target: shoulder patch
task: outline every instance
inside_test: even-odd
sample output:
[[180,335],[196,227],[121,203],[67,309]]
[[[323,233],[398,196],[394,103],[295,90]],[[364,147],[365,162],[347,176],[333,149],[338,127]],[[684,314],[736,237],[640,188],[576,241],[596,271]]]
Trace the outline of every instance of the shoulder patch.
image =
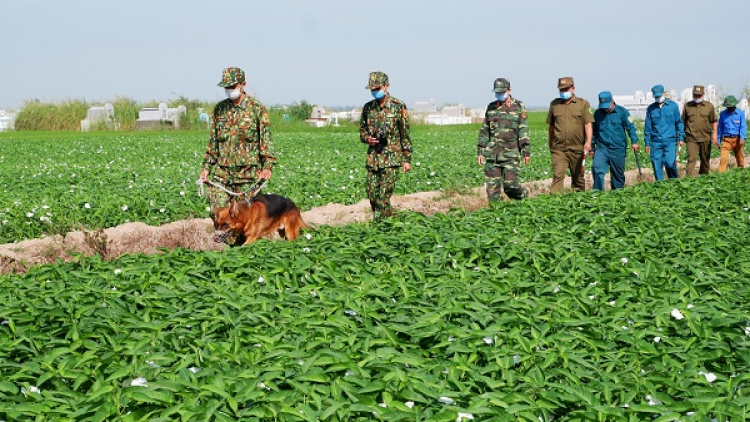
[[632,122],[633,124],[634,120],[632,116],[628,116],[628,120],[631,124]]
[[527,115],[526,111],[522,111],[520,114],[520,117],[524,119],[528,118],[527,117]]

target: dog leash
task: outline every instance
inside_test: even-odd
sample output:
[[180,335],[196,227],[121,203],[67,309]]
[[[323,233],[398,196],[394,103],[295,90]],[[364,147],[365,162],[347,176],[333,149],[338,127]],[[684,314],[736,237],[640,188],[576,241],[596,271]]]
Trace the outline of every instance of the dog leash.
[[198,187],[198,195],[202,197],[204,194],[204,184],[208,184],[217,188],[223,191],[232,196],[242,196],[244,195],[249,197],[247,198],[252,198],[258,195],[261,190],[266,187],[267,179],[260,179],[252,190],[252,195],[247,195],[247,192],[234,192],[227,189],[220,184],[207,179],[203,180],[199,178],[195,183]]

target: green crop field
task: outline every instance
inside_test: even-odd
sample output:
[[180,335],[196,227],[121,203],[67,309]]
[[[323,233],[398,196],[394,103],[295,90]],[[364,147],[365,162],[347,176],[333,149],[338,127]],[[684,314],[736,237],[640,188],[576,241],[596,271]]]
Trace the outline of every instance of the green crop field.
[[[199,174],[207,140],[206,132],[42,133],[41,132],[0,133],[0,244],[85,228],[93,230],[135,221],[156,225],[187,218],[207,216],[206,202],[198,196],[195,181]],[[357,127],[350,125],[339,128],[311,128],[294,124],[286,126],[282,124],[274,132],[274,142],[280,161],[267,190],[290,197],[304,210],[330,203],[352,204],[364,199],[364,162],[365,148],[359,141]],[[479,125],[444,126],[415,126],[412,131],[415,152],[412,172],[400,176],[395,194],[437,190],[463,190],[485,184],[483,170],[476,163],[476,141]],[[530,113],[533,152],[531,164],[520,171],[521,181],[551,178],[545,113]],[[635,164],[631,153],[627,167],[634,168]],[[642,155],[642,164],[647,165],[646,155]]]
[[[500,203],[471,213],[460,211],[430,217],[408,212],[378,225],[355,224],[308,231],[295,242],[262,241],[221,252],[167,251],[157,255],[126,255],[111,261],[83,257],[74,263],[33,267],[25,274],[0,275],[0,420],[11,421],[522,421],[746,421],[750,408],[750,245],[750,171],[734,170],[705,177],[641,184],[618,191],[544,195],[528,201]],[[207,213],[195,185],[206,139],[203,133],[63,134],[2,134],[0,212],[3,241],[35,237],[71,227],[106,228],[129,220],[155,224]],[[330,202],[351,203],[363,199],[363,149],[351,127],[318,130],[295,128],[274,133],[280,160],[270,190],[290,196],[305,209]],[[484,183],[475,159],[476,126],[414,127],[415,171],[400,178],[400,192],[473,187]],[[521,174],[526,181],[547,177],[546,128],[532,125],[532,142],[539,155]]]

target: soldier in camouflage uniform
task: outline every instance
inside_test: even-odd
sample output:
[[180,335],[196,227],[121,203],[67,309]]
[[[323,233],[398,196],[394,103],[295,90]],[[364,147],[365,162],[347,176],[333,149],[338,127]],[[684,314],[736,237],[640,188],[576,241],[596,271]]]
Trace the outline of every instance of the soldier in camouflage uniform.
[[391,96],[388,92],[390,86],[387,75],[382,72],[371,72],[366,89],[370,90],[374,100],[365,104],[362,112],[360,124],[360,139],[362,143],[368,144],[366,166],[367,170],[366,189],[374,215],[374,220],[379,223],[383,218],[395,215],[390,201],[395,185],[399,167],[403,167],[403,173],[411,169],[411,160],[412,146],[410,138],[410,130],[407,107],[403,102]]
[[478,150],[477,163],[485,166],[486,186],[487,194],[490,201],[497,201],[502,199],[503,190],[511,199],[522,199],[528,197],[528,190],[518,182],[518,175],[521,159],[526,166],[530,161],[530,141],[526,110],[524,104],[510,95],[510,82],[504,78],[497,78],[494,83],[493,90],[497,99],[487,106],[484,121],[478,137]]
[[[246,192],[253,188],[258,179],[270,180],[272,173],[272,168],[276,161],[272,146],[269,120],[266,108],[257,100],[247,95],[244,90],[246,84],[244,70],[234,67],[224,69],[222,79],[218,86],[223,87],[228,98],[218,103],[214,110],[210,130],[210,137],[204,159],[203,170],[200,175],[200,179],[206,181],[210,175],[213,180],[233,192]],[[228,206],[230,195],[216,187],[209,185],[207,190],[212,215],[220,208]]]

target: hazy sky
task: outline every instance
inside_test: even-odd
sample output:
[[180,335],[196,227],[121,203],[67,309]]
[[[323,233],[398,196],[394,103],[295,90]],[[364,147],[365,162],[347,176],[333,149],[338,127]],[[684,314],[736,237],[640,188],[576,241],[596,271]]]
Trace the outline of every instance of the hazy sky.
[[510,79],[514,95],[530,106],[546,106],[557,93],[556,82],[559,76],[574,76],[578,95],[594,102],[599,91],[610,90],[616,95],[645,91],[658,82],[678,91],[696,84],[715,84],[721,93],[737,93],[750,82],[750,53],[747,48],[750,31],[750,0],[727,0],[712,3],[701,0],[558,1],[400,0],[325,0],[211,1],[175,0],[3,0],[0,9],[2,56],[0,60],[0,108],[19,108],[25,100],[59,101],[69,98],[98,102],[125,95],[138,101],[169,100],[180,96],[211,101],[223,99],[223,90],[217,87],[223,67],[238,66],[247,71],[249,90],[267,105],[305,100],[319,105],[360,105],[372,98],[364,88],[370,70],[383,70],[390,76],[392,94],[412,105],[433,98],[439,103],[462,103],[470,107],[482,107],[492,100],[491,84],[496,76]]

